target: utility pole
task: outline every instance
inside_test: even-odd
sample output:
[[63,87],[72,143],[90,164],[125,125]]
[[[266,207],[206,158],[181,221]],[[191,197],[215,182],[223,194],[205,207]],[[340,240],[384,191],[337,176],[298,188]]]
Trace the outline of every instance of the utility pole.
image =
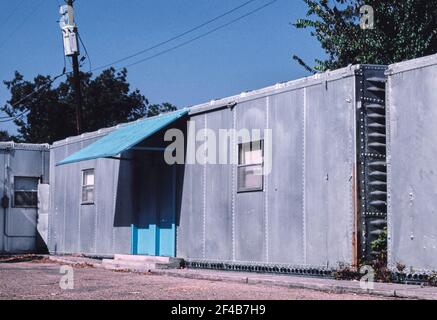
[[78,38],[78,30],[74,20],[74,11],[73,6],[74,0],[65,0],[66,5],[61,7],[60,10],[61,17],[60,24],[63,33],[64,45],[64,52],[67,57],[71,57],[72,61],[75,92],[76,120],[76,129],[79,136],[82,132],[82,101],[81,84],[79,62],[78,58],[80,53],[79,51]]

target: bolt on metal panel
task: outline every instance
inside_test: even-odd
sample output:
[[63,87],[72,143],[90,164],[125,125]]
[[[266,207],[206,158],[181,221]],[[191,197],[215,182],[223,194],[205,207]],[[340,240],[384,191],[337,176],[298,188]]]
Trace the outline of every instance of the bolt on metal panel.
[[[204,239],[205,243],[205,256],[212,260],[217,260],[228,261],[232,259],[232,205],[229,196],[232,192],[232,166],[225,164],[219,164],[219,158],[220,152],[217,153],[217,164],[206,164],[204,175],[206,180],[205,189],[205,201],[204,224],[203,224],[205,235]],[[228,129],[232,128],[233,110],[224,110],[221,112],[214,112],[206,114],[206,127],[211,130],[219,137],[219,129]],[[218,151],[226,152],[230,156],[230,150],[227,146],[225,149],[219,149]]]
[[325,83],[307,88],[306,100],[305,159],[304,165],[305,171],[305,191],[306,249],[306,263],[310,265],[331,267],[336,268],[339,264],[352,265],[352,241],[354,212],[353,195],[354,186],[353,173],[355,161],[355,126],[354,119],[355,107],[353,101],[355,86],[354,76],[344,79]]
[[387,106],[388,142],[388,215],[389,246],[388,263],[391,270],[396,270],[398,265],[405,265],[405,272],[413,273],[429,273],[437,271],[437,163],[437,106],[437,55],[435,55],[397,64],[390,66],[387,72],[388,82]]
[[272,139],[275,145],[272,149],[272,173],[265,179],[268,186],[267,193],[268,235],[268,249],[270,262],[276,262],[280,261],[286,264],[295,264],[304,265],[306,261],[306,231],[304,198],[303,194],[304,184],[305,143],[304,139],[306,122],[305,121],[305,89],[299,89],[294,91],[282,93],[269,98],[269,129],[272,129]]
[[[235,187],[233,191],[235,194],[235,225],[234,223],[235,259],[238,261],[258,261],[267,262],[267,248],[266,237],[268,237],[267,218],[265,214],[265,181],[264,183],[264,190],[260,192],[243,192],[239,193]],[[266,120],[267,116],[266,111],[267,98],[261,98],[240,104],[235,108],[236,116],[236,130],[246,129],[250,131],[254,129],[262,130],[266,129]],[[235,144],[250,142],[241,140]]]
[[[201,164],[188,163],[184,166],[181,184],[182,188],[179,223],[177,227],[177,254],[179,257],[186,258],[192,257],[198,259],[204,259],[205,240],[204,227],[204,191],[206,187],[204,179],[205,170]],[[189,118],[196,127],[189,127],[187,136],[193,135],[196,136],[197,131],[205,127],[205,115],[200,115]],[[188,139],[187,144],[187,150],[195,150],[202,145],[192,139]]]

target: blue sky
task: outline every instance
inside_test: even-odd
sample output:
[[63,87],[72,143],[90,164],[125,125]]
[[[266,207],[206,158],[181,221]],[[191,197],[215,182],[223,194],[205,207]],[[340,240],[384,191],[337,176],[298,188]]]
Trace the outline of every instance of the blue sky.
[[[274,4],[248,17],[188,45],[135,66],[129,68],[128,79],[133,89],[138,88],[153,103],[170,102],[180,107],[188,106],[293,79],[308,75],[306,71],[292,60],[292,55],[297,54],[310,63],[324,55],[319,43],[305,31],[295,29],[291,24],[297,19],[305,16],[306,8],[302,0],[277,0]],[[243,0],[167,0],[155,1],[133,0],[76,0],[75,13],[80,33],[88,50],[93,68],[107,64],[158,43],[215,17],[247,1]],[[59,18],[58,7],[62,0],[0,0],[0,81],[11,79],[15,70],[20,71],[29,80],[38,74],[56,75],[62,72],[64,62],[60,30],[57,22]],[[256,0],[249,5],[218,21],[179,40],[116,66],[122,66],[171,47],[240,16],[270,1],[266,0]],[[0,104],[4,105],[9,96],[2,82],[0,89]],[[13,133],[15,128],[10,124],[0,123],[0,129],[7,129]],[[89,64],[84,64],[84,71],[89,70]],[[12,16],[13,10],[20,5]]]

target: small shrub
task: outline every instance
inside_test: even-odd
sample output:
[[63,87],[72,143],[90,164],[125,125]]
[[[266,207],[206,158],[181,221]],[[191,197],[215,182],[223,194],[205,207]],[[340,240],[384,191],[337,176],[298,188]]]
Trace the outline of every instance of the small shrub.
[[406,265],[403,264],[399,262],[397,262],[396,265],[396,269],[401,273],[403,273],[406,268]]
[[427,281],[428,285],[430,286],[437,287],[437,272],[434,272],[428,276]]
[[360,280],[362,276],[357,270],[348,266],[341,264],[339,264],[339,266],[337,270],[333,272],[333,275],[334,279],[339,280]]

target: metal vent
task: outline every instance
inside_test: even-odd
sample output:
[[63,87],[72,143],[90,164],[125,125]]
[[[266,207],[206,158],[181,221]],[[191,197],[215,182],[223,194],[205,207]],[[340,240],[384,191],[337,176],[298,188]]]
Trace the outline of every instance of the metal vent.
[[334,269],[308,266],[309,267],[303,267],[280,264],[275,265],[252,262],[224,262],[190,259],[185,259],[185,267],[189,269],[207,269],[225,271],[260,273],[282,274],[287,275],[292,275],[308,277],[321,277],[332,278],[335,271]]
[[363,66],[358,72],[360,108],[358,110],[359,167],[360,179],[359,181],[361,217],[361,225],[359,229],[361,236],[361,260],[368,261],[374,258],[379,252],[372,251],[371,243],[379,237],[384,231],[387,225],[387,174],[386,151],[386,107],[385,102],[386,80],[384,74],[386,68],[379,66]]

